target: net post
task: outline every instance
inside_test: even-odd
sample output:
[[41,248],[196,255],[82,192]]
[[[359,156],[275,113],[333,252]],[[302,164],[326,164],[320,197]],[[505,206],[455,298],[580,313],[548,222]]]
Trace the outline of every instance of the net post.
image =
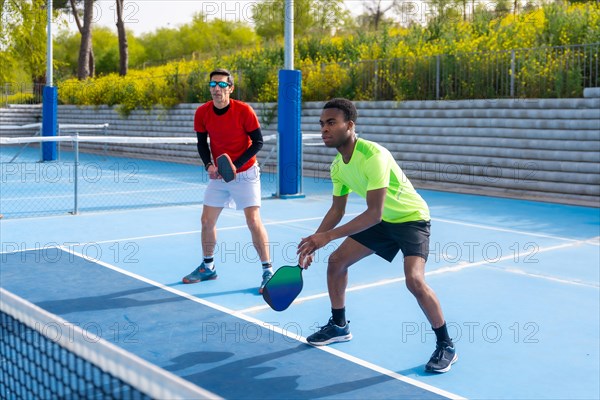
[[301,123],[301,72],[297,70],[279,70],[278,105],[278,155],[279,159],[278,166],[278,197],[283,198],[295,198],[304,197],[302,190],[302,146]]

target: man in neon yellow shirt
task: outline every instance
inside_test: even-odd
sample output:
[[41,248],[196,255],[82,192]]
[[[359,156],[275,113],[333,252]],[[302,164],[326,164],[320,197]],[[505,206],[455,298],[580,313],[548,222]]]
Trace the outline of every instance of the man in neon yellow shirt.
[[[298,246],[299,264],[306,269],[312,263],[314,252],[333,240],[346,237],[340,246],[329,257],[327,275],[328,290],[332,308],[332,316],[327,324],[308,337],[307,341],[315,346],[350,340],[352,336],[345,314],[345,295],[348,279],[348,268],[359,260],[374,253],[391,262],[399,251],[403,253],[406,284],[431,324],[436,336],[436,348],[425,368],[430,372],[447,372],[458,358],[452,341],[449,336],[440,304],[434,292],[426,283],[424,272],[429,250],[430,216],[427,204],[415,190],[388,150],[376,143],[358,138],[355,133],[357,110],[351,101],[344,99],[333,99],[325,104],[320,120],[322,138],[325,146],[337,148],[338,153],[331,165],[331,177],[333,185],[333,202],[315,234],[302,239]],[[367,200],[367,209],[347,223],[338,226],[344,215],[348,194],[353,191]]]

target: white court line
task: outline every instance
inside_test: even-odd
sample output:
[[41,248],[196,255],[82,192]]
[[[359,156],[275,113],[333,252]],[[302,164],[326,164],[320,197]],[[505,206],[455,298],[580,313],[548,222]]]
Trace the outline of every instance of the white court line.
[[579,241],[576,239],[556,236],[529,232],[505,228],[495,227],[487,225],[484,225],[444,219],[434,218],[433,221],[438,221],[457,225],[473,227],[481,229],[519,234],[523,235],[554,239],[568,241]]
[[[251,323],[293,339],[308,345],[305,337],[299,335],[266,322],[243,314],[242,312],[233,310],[170,287],[134,273],[127,271],[108,263],[97,260],[90,260],[81,254],[58,245],[61,250],[115,271],[190,300],[224,313]],[[324,346],[313,346],[314,348],[328,353],[384,375],[394,379],[451,399],[461,400],[465,398],[400,374],[343,352],[339,350]]]
[[497,268],[505,272],[524,276],[533,278],[537,278],[565,284],[577,285],[595,288],[597,289],[600,288],[600,285],[596,284],[589,283],[581,281],[577,281],[563,278],[554,277],[546,275],[532,273],[528,272],[518,269],[514,268],[509,268],[503,269]]
[[[511,254],[494,260],[482,260],[477,262],[467,263],[463,263],[456,266],[447,266],[425,273],[426,277],[448,273],[452,273],[483,265],[491,264],[511,259],[515,256]],[[511,273],[516,273],[530,277],[544,279],[568,284],[585,286],[599,288],[599,286],[583,282],[564,279],[537,274],[527,273],[523,271],[514,269],[497,269],[499,270]],[[360,290],[388,285],[406,281],[405,277],[394,278],[382,280],[368,284],[356,285],[347,288],[345,292],[351,292]],[[536,254],[575,246],[582,244],[587,244],[589,240],[583,240],[573,243],[567,243],[539,249]],[[328,297],[328,292],[298,298],[291,304],[297,304],[321,298]],[[257,312],[270,309],[269,305],[262,305],[239,310],[239,312],[246,313]]]
[[595,246],[600,246],[600,236],[596,237],[594,237],[587,240],[586,243],[586,244],[597,245]]

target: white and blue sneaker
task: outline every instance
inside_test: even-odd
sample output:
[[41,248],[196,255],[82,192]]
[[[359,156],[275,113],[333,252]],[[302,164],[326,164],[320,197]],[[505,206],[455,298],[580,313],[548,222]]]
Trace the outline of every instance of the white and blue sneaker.
[[262,294],[267,283],[271,278],[273,276],[273,272],[267,269],[263,270],[262,279],[260,286],[259,287],[259,294]]
[[196,283],[201,281],[212,280],[216,279],[217,277],[216,269],[210,269],[206,268],[203,261],[200,266],[199,266],[192,272],[183,278],[182,281],[183,283],[188,284]]

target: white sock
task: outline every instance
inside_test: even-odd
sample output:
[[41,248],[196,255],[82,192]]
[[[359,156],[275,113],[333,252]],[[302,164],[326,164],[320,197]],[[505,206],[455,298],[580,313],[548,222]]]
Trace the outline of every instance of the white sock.
[[263,272],[268,271],[271,273],[273,273],[273,270],[272,265],[270,261],[267,261],[262,263]]

